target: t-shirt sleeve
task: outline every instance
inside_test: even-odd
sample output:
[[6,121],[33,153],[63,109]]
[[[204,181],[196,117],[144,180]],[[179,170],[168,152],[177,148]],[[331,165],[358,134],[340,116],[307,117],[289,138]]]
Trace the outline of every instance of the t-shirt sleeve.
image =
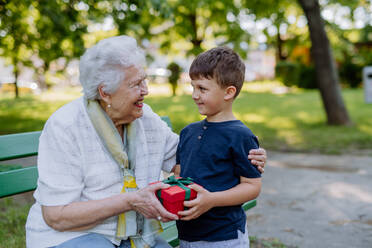
[[40,137],[38,157],[38,170],[39,176],[37,189],[35,193],[35,198],[41,205],[52,206],[65,205],[75,201],[79,201],[84,184],[80,164],[81,166],[81,158],[79,149],[76,141],[72,135],[71,128],[67,128],[57,122],[48,122],[45,127]]
[[234,164],[234,171],[236,175],[248,178],[256,178],[261,177],[260,173],[256,166],[254,166],[248,158],[249,150],[259,148],[259,145],[257,137],[253,135],[245,135],[247,136],[242,135],[237,138],[235,143],[232,148],[233,152]]
[[176,158],[176,164],[180,164],[180,153],[182,148],[182,144],[185,130],[184,128],[183,130],[181,130],[179,138],[179,142],[177,147]]

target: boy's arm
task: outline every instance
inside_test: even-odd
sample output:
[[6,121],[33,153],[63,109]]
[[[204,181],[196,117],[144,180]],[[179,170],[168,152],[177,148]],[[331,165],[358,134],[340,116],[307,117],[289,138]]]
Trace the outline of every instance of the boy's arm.
[[224,191],[216,192],[210,192],[202,187],[198,185],[194,184],[190,185],[189,187],[195,190],[198,194],[196,199],[189,201],[184,201],[184,206],[190,208],[187,210],[178,212],[179,215],[184,216],[180,220],[189,220],[194,219],[198,217],[210,209],[214,207],[231,206],[238,205],[248,201],[254,199],[259,195],[261,188],[261,178],[250,178],[240,177],[242,181],[238,185],[230,189]]

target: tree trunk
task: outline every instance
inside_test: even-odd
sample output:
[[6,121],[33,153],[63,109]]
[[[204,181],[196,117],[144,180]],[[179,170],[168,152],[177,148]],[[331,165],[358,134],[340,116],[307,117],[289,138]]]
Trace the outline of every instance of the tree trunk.
[[198,37],[198,31],[197,20],[196,22],[197,17],[196,8],[193,13],[189,14],[189,16],[188,17],[191,23],[192,28],[191,33],[192,37],[191,42],[193,44],[193,48],[192,50],[194,55],[198,55],[201,51],[202,52],[201,44],[203,40]]
[[19,72],[18,71],[17,64],[14,65],[13,73],[14,71],[15,82],[14,80],[15,90],[15,98],[19,98],[19,93],[18,84],[17,86]]
[[41,90],[45,90],[49,87],[47,87],[45,75],[46,73],[49,69],[49,64],[48,62],[44,62],[44,65],[40,67],[37,71],[37,81],[38,85]]
[[342,98],[338,75],[330,45],[327,35],[325,31],[324,22],[321,16],[320,8],[318,0],[298,0],[307,18],[308,24],[312,45],[311,51],[313,59],[315,63],[316,77],[320,91],[327,117],[328,124],[333,125],[350,125],[352,124]]
[[283,44],[284,42],[282,38],[281,37],[279,30],[279,29],[278,27],[277,40],[277,51],[278,61],[282,61],[286,60],[286,56],[283,53]]

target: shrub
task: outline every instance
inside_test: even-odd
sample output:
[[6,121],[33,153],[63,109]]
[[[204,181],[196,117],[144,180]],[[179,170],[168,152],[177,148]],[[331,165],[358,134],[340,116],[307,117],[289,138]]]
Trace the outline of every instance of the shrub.
[[356,88],[361,84],[362,80],[362,71],[363,67],[360,65],[355,64],[348,61],[345,61],[339,68],[340,81],[345,84],[351,87],[352,88]]
[[276,78],[283,82],[284,85],[288,86],[288,87],[297,85],[300,75],[299,65],[300,64],[291,62],[285,61],[280,61],[276,63],[275,72]]
[[277,63],[275,70],[276,76],[279,80],[283,82],[283,84],[289,87],[292,86],[296,86],[300,88],[312,89],[317,88],[316,78],[314,66],[309,66],[299,63],[292,62],[286,61],[281,61]]
[[304,64],[300,65],[300,75],[299,80],[297,86],[300,88],[310,89],[314,89],[318,88],[316,77],[315,67],[311,65],[310,66],[302,65]]
[[171,84],[172,88],[172,93],[174,97],[176,95],[177,85],[178,87],[178,82],[181,72],[181,68],[177,63],[173,62],[168,65],[167,69],[170,70],[171,73],[168,79],[170,84]]

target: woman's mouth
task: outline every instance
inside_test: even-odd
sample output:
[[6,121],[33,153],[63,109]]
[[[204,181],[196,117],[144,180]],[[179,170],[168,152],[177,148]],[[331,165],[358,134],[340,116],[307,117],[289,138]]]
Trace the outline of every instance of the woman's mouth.
[[136,102],[135,101],[135,106],[139,108],[142,108],[143,106],[143,100],[141,100]]

